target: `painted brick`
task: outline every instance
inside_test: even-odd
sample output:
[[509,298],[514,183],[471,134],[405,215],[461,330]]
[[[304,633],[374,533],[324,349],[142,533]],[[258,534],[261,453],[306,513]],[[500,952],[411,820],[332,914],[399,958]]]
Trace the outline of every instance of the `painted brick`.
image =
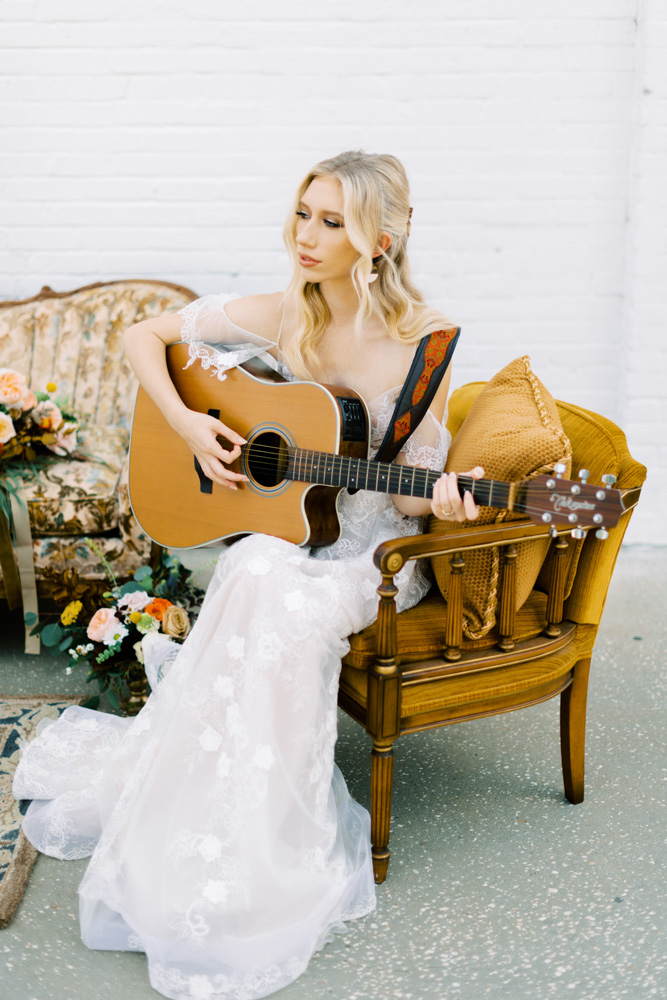
[[557,6],[526,0],[421,0],[408,11],[403,0],[388,0],[379,8],[346,0],[318,5],[299,0],[247,0],[242,4],[177,0],[117,0],[112,7],[83,0],[0,0],[0,213],[0,297],[30,297],[45,283],[64,290],[97,280],[143,275],[183,282],[202,294],[224,288],[246,295],[284,287],[288,272],[280,232],[294,187],[312,163],[343,148],[391,151],[403,159],[410,177],[414,209],[411,256],[414,278],[430,302],[464,326],[453,383],[486,378],[517,355],[529,353],[535,370],[555,395],[603,412],[626,428],[634,455],[651,466],[649,481],[629,534],[630,541],[667,543],[665,466],[667,357],[665,275],[667,271],[667,25],[663,0],[562,0]]

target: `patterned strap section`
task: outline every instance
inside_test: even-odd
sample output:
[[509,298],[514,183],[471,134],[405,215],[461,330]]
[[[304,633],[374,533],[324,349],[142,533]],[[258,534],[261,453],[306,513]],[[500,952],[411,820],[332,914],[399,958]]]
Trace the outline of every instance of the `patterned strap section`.
[[412,365],[398,399],[384,439],[375,457],[376,461],[391,462],[401,449],[424,416],[432,401],[449,364],[460,334],[460,327],[452,327],[426,335],[421,341]]

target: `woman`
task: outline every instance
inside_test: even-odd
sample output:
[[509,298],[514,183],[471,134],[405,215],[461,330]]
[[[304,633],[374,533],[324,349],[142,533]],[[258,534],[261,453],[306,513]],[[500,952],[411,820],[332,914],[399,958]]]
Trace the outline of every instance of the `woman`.
[[[471,494],[460,496],[453,473],[436,481],[432,501],[361,491],[340,494],[341,538],[331,546],[309,550],[264,534],[245,537],[223,551],[194,629],[181,648],[155,644],[146,651],[152,671],[172,665],[134,721],[72,707],[42,730],[22,754],[13,788],[17,797],[34,798],[23,825],[27,836],[42,851],[63,859],[93,855],[79,890],[82,937],[88,947],[146,951],[152,987],[171,998],[250,998],[266,996],[297,978],[313,954],[345,920],[368,914],[375,906],[367,811],[351,799],[334,760],[338,674],[348,635],[368,625],[377,615],[377,575],[371,555],[381,540],[419,532],[424,514],[460,521],[478,516]],[[421,337],[450,324],[427,307],[409,279],[406,251],[410,213],[407,177],[397,158],[351,151],[317,164],[300,185],[284,234],[294,270],[286,292],[245,297],[207,295],[178,312],[131,326],[125,337],[127,355],[143,385],[197,457],[206,475],[221,487],[242,491],[245,477],[228,467],[241,454],[242,436],[213,417],[186,409],[166,372],[165,345],[185,339],[192,358],[223,371],[256,354],[290,377],[352,387],[367,401],[372,420],[372,448],[378,449]],[[447,371],[423,419],[395,461],[442,470],[449,441],[444,426],[449,375]],[[421,565],[409,564],[397,577],[399,610],[417,603],[430,586]],[[225,451],[216,436],[223,435],[234,447]]]

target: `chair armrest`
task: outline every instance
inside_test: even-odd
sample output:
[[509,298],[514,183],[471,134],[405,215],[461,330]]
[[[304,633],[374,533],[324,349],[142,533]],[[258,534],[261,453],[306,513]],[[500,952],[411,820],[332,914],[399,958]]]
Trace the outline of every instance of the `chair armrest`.
[[[473,549],[515,543],[526,540],[549,537],[554,531],[547,525],[537,524],[526,518],[498,526],[494,524],[478,525],[443,535],[433,533],[402,537],[384,542],[374,552],[374,563],[384,576],[390,577],[399,572],[406,562],[413,559],[463,551],[469,549]],[[564,526],[557,530],[557,534],[569,534],[572,526]]]

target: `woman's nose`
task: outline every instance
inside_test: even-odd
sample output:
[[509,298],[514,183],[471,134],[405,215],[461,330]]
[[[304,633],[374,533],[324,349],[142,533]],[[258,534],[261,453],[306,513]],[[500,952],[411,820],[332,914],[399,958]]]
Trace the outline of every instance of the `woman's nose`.
[[315,237],[315,232],[312,219],[303,220],[297,235],[297,242],[308,245],[312,247],[314,245]]

